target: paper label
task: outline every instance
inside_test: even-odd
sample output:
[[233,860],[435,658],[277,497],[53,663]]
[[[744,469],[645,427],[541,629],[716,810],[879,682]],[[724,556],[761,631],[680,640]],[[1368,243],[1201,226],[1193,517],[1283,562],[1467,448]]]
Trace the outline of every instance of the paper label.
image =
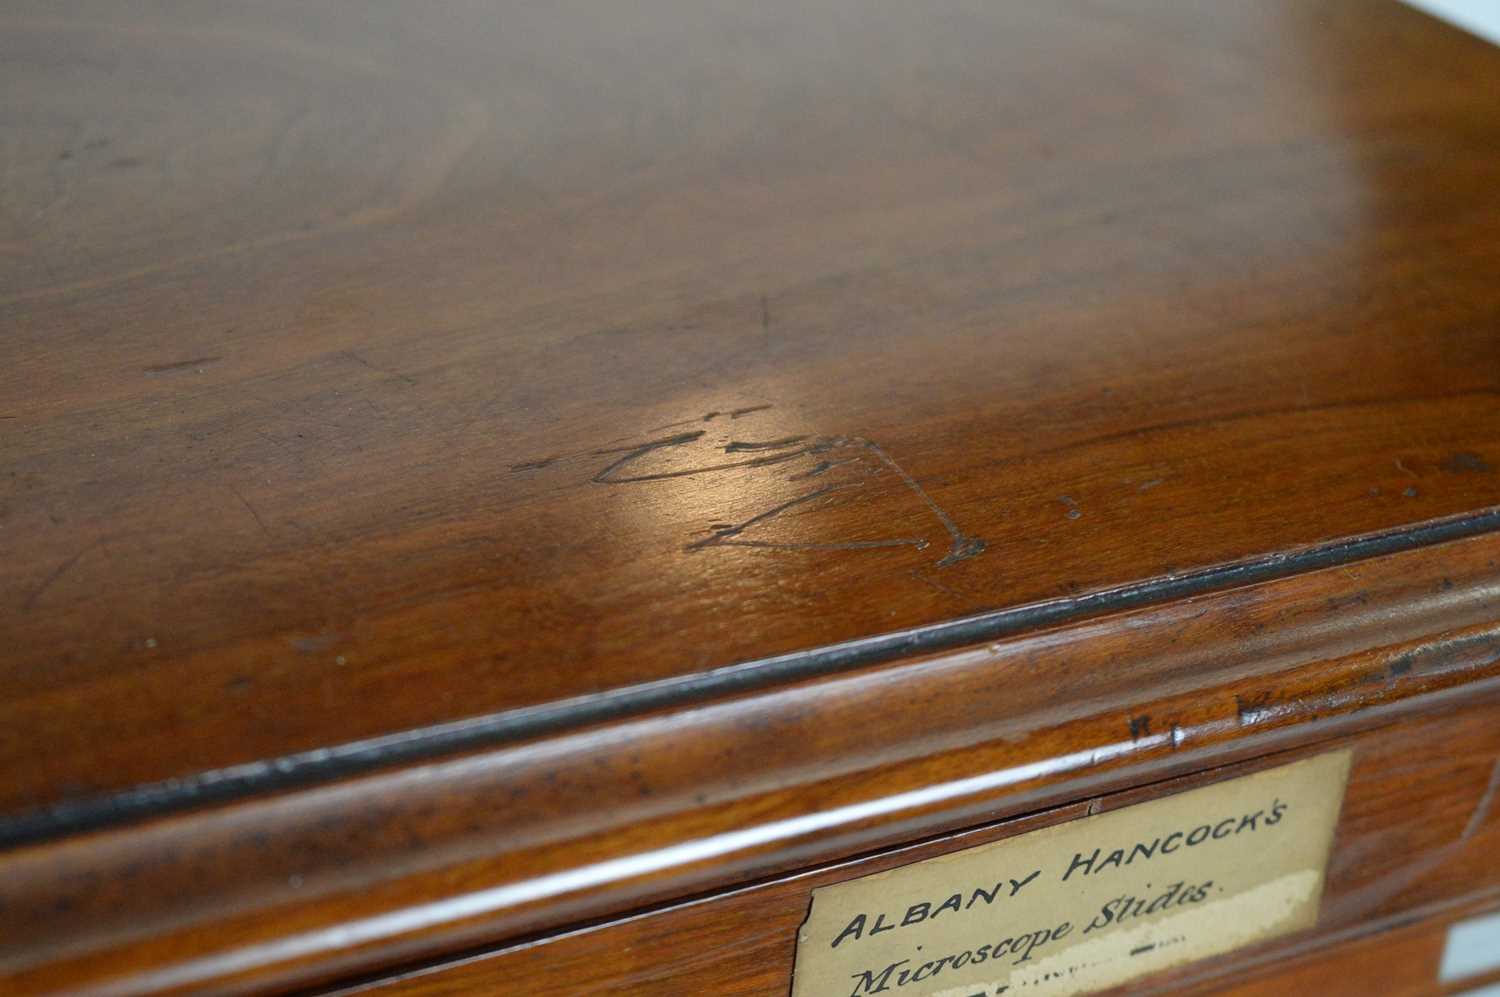
[[1003,840],[813,891],[812,907],[798,937],[793,997],[1023,997],[1085,994],[1316,924],[1326,864],[1349,770],[1350,754],[1342,751]]

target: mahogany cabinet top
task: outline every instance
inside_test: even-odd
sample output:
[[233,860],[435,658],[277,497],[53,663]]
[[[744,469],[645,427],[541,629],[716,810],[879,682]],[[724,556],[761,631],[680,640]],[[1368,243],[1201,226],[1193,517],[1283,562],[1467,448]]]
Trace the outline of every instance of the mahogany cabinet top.
[[0,14],[0,689],[0,809],[12,826],[62,828],[162,803],[286,782],[834,669],[900,652],[1494,526],[1500,432],[1500,51],[1394,2],[982,3],[727,2],[164,5],[149,11],[22,1]]

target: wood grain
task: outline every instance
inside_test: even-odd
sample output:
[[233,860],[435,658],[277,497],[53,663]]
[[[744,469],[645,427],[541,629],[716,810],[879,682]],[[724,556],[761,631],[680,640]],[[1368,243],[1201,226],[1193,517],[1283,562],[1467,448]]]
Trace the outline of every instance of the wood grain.
[[[35,845],[0,854],[0,979],[25,993],[278,992],[592,923],[1046,810],[1060,820],[1074,804],[1140,786],[1149,796],[1170,778],[1216,778],[1211,770],[1374,730],[1359,742],[1369,763],[1347,803],[1343,827],[1359,829],[1335,854],[1363,890],[1346,904],[1357,915],[1464,897],[1487,882],[1483,854],[1452,843],[1489,825],[1484,790],[1492,774],[1493,703],[1500,697],[1500,631],[1494,619],[1500,537],[1486,535],[860,671],[603,725],[288,794]],[[782,922],[736,916],[708,922],[729,933]],[[1448,875],[1453,850],[1477,857]],[[1413,882],[1417,862],[1433,868]],[[1466,706],[1479,720],[1450,715]]]
[[1500,900],[1492,814],[1500,660],[1500,51],[1393,2],[883,2],[393,3],[119,5],[13,0],[0,15],[0,971],[0,985],[24,994],[281,993],[380,978],[395,989],[578,992],[785,992],[788,944],[811,884],[1347,742],[1358,758],[1320,932],[1162,981],[1162,987],[1221,987],[1229,970],[1361,944],[1359,924],[1427,945],[1429,920]]
[[125,14],[109,3],[9,4],[4,16],[3,332],[0,635],[4,639],[0,809],[8,814],[351,741],[611,690],[1487,508],[1496,503],[1500,189],[1500,52],[1393,3],[1237,3],[1213,14],[1175,4],[701,4],[656,0],[617,11],[594,5],[198,5]]
[[[1326,885],[1322,917],[1316,929],[1233,952],[1106,991],[1110,994],[1441,994],[1437,971],[1443,930],[1454,915],[1500,904],[1500,873],[1492,859],[1500,831],[1489,786],[1500,763],[1500,741],[1495,734],[1500,709],[1495,702],[1326,743],[1320,749],[1353,746],[1356,755]],[[807,914],[812,889],[1080,816],[1100,812],[1240,773],[1230,767],[971,832],[570,933],[339,992],[419,997],[520,992],[546,997],[598,992],[660,997],[707,994],[767,997],[789,993],[797,929]]]

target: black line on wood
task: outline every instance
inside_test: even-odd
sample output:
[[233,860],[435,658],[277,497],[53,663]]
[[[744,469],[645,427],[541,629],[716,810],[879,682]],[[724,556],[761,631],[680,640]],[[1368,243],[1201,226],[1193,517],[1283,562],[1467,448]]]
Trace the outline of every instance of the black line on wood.
[[728,666],[551,703],[446,723],[180,777],[104,795],[61,802],[0,819],[0,847],[13,847],[229,801],[332,781],[378,770],[555,734],[598,723],[619,721],[663,708],[687,705],[863,667],[903,657],[999,639],[1036,629],[1373,558],[1500,530],[1500,506],[1474,513],[1119,586],[1092,593],[1006,609],[917,628]]

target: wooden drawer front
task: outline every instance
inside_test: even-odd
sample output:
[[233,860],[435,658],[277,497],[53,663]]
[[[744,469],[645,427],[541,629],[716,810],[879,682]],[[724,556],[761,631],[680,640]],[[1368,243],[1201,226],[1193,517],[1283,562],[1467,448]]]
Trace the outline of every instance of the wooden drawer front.
[[[694,901],[531,942],[343,991],[420,995],[487,993],[693,995],[785,995],[790,989],[795,939],[812,889],[1080,817],[1107,811],[1344,746],[1354,750],[1354,762],[1330,863],[1319,928],[1153,977],[1144,990],[1270,993],[1285,980],[1326,993],[1439,993],[1437,966],[1442,930],[1427,923],[1500,899],[1500,822],[1495,815],[1500,768],[1500,703],[1477,702],[1319,745],[1106,796]],[[1371,973],[1394,973],[1390,989],[1368,989]],[[1388,944],[1395,952],[1370,960]]]

